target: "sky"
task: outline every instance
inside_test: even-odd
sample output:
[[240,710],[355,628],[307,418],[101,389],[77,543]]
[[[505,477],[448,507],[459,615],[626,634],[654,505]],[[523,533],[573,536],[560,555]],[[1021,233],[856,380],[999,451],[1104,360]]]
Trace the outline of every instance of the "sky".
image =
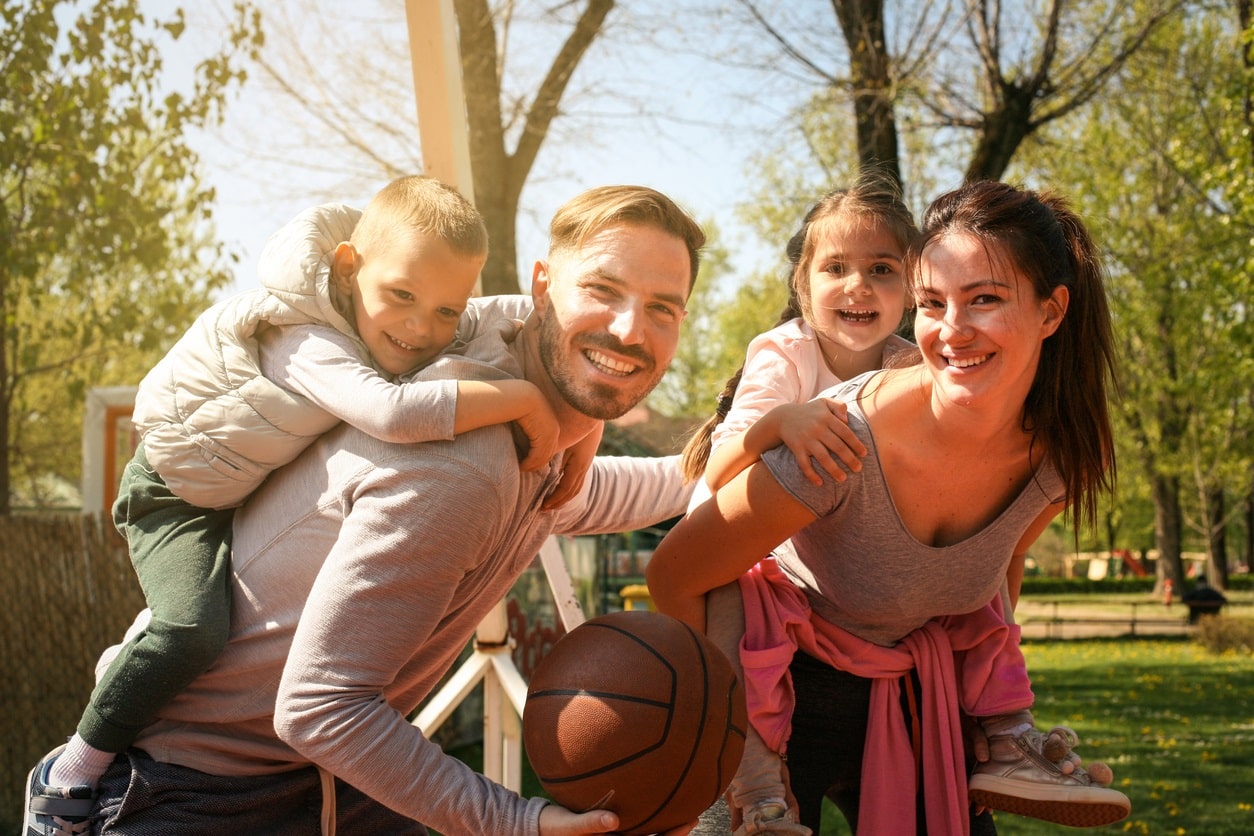
[[[733,209],[743,194],[751,155],[771,121],[780,117],[777,107],[746,107],[740,78],[731,70],[718,70],[677,50],[633,65],[630,50],[599,49],[595,43],[575,79],[584,87],[605,89],[619,79],[598,78],[616,73],[632,77],[635,90],[647,90],[651,108],[667,116],[661,120],[629,118],[614,112],[615,102],[582,104],[590,108],[604,107],[602,118],[579,123],[577,135],[552,137],[545,144],[523,194],[518,226],[520,276],[529,276],[531,262],[544,253],[547,220],[562,202],[588,187],[609,183],[637,183],[652,186],[670,195],[701,220],[714,220],[723,234],[748,242]],[[234,283],[223,295],[256,287],[255,264],[268,235],[307,206],[332,199],[361,207],[383,183],[382,176],[357,178],[349,186],[334,162],[308,148],[310,165],[302,170],[267,160],[265,137],[282,136],[292,110],[281,95],[254,77],[228,106],[224,126],[192,138],[218,195],[215,223],[219,238],[241,255]],[[359,19],[345,18],[330,0],[316,0],[319,10],[343,35],[346,44],[378,37],[408,52],[400,0],[391,0],[378,18],[368,9]],[[188,34],[167,59],[172,84],[190,77],[191,66],[212,48],[220,30],[221,8],[203,6],[188,11]],[[747,270],[773,259],[759,244],[742,246],[737,265]],[[410,87],[406,101],[389,102],[391,118],[410,120],[417,138],[417,117]],[[145,0],[146,9],[163,17],[179,4],[173,0]]]

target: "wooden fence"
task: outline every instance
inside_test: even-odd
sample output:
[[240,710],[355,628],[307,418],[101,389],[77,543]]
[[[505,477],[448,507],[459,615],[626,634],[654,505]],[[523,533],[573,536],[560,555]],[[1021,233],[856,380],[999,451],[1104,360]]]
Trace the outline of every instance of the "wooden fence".
[[93,687],[95,661],[103,649],[120,638],[131,620],[145,606],[123,542],[104,514],[61,513],[0,517],[0,578],[4,578],[0,605],[0,757],[0,825],[15,833],[23,811],[25,775],[41,756],[72,734]]

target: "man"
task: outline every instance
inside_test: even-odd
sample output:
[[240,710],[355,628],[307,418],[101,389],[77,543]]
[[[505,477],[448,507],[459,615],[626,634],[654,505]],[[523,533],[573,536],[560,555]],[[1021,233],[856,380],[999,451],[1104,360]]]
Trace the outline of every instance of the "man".
[[[478,625],[552,533],[590,533],[633,529],[683,512],[686,496],[674,459],[603,459],[592,466],[580,496],[555,512],[540,507],[561,476],[561,453],[539,472],[520,473],[509,427],[487,427],[446,442],[393,446],[344,425],[324,436],[294,462],[274,474],[237,514],[234,527],[232,636],[220,661],[173,701],[104,776],[95,813],[102,833],[314,833],[384,833],[425,833],[422,823],[446,834],[570,834],[610,832],[618,823],[604,810],[578,814],[513,794],[446,755],[405,720],[454,662]],[[523,378],[539,387],[559,419],[562,451],[639,402],[657,383],[673,356],[704,237],[696,223],[662,194],[640,187],[606,187],[581,194],[558,211],[552,223],[550,255],[533,270],[534,312],[516,335],[486,334],[467,345],[464,356],[444,357],[418,374],[423,378]]]

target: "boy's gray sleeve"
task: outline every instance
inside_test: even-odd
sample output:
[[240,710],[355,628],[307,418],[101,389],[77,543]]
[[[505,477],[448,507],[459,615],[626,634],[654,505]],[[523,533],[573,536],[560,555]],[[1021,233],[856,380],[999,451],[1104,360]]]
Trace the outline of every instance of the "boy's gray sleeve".
[[458,325],[456,339],[462,342],[469,342],[480,336],[488,329],[500,330],[503,326],[510,326],[527,319],[533,311],[531,297],[523,295],[497,295],[499,296],[474,297],[470,299]]

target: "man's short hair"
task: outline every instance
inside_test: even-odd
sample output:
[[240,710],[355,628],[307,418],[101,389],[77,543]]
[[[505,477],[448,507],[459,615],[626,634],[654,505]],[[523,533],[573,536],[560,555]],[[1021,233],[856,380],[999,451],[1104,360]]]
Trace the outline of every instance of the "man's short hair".
[[550,224],[550,254],[579,249],[592,237],[607,228],[619,224],[632,224],[652,227],[680,238],[688,251],[690,263],[690,290],[699,270],[700,252],[706,241],[704,232],[696,221],[664,194],[648,187],[629,185],[612,185],[590,189],[573,198],[557,210]]
[[418,232],[444,240],[454,252],[463,256],[484,256],[488,249],[488,234],[482,217],[476,208],[454,188],[432,178],[418,175],[399,177],[387,184],[370,200],[353,232],[351,243],[361,252],[369,252],[372,247],[387,245],[391,239],[409,232]]

